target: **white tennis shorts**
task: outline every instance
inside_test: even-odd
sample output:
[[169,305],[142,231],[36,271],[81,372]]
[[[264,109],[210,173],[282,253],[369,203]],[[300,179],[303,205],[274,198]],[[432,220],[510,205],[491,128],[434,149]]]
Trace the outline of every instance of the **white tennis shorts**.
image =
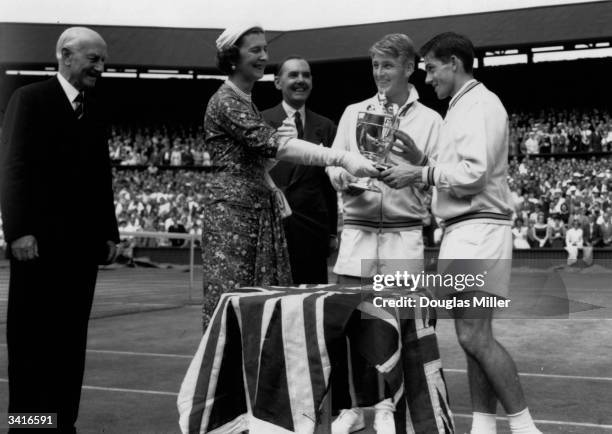
[[[459,260],[455,264],[462,264],[466,272],[479,273],[486,269],[485,286],[476,289],[499,296],[507,297],[509,290],[513,246],[512,241],[511,227],[507,225],[484,223],[466,223],[450,228],[444,235],[440,250],[438,272],[443,273],[449,269],[450,260]],[[454,267],[453,272],[457,272],[457,267]]]

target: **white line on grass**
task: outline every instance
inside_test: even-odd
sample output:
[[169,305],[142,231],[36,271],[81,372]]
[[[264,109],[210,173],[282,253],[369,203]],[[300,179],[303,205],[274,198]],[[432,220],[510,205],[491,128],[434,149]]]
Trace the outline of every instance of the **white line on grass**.
[[[560,421],[548,420],[534,420],[535,424],[566,426],[586,427],[591,428],[608,429],[612,429],[612,425],[606,425],[583,422]],[[469,414],[453,413],[454,416],[460,418],[471,419],[473,415]],[[509,418],[505,417],[497,416],[496,419],[499,420],[506,420]]]
[[158,391],[144,390],[136,389],[114,388],[94,386],[90,386],[84,385],[82,389],[91,390],[95,390],[116,392],[129,393],[134,393],[155,395],[178,396],[178,393],[174,392]]
[[[172,354],[166,353],[133,352],[129,351],[98,350],[94,349],[88,349],[87,353],[110,354],[132,356],[164,357],[169,358],[192,359],[193,355]],[[519,375],[525,377],[550,378],[574,380],[597,381],[603,381],[612,382],[612,377],[577,376],[573,375],[554,374],[530,373],[520,372]],[[444,368],[444,372],[465,374],[467,371],[464,369],[460,369]],[[0,345],[5,346],[5,343],[0,343]]]
[[[178,354],[160,353],[138,352],[122,351],[104,350],[88,349],[87,351],[88,353],[111,354],[119,355],[136,356],[162,357],[172,358],[191,359],[193,358],[193,355],[184,355]],[[6,346],[6,343],[0,343],[0,346]]]
[[[89,390],[94,390],[114,392],[144,394],[170,396],[178,396],[177,392],[156,391],[136,389],[114,388],[84,385],[82,389]],[[534,420],[535,424],[566,426],[570,426],[605,429],[612,429],[612,425],[607,425],[582,422],[561,421],[547,420]],[[471,419],[473,415],[458,413],[454,413],[455,417],[467,419]],[[497,416],[496,420],[507,420],[507,417]],[[0,378],[0,382],[8,382],[7,379]]]
[[[580,376],[568,375],[554,374],[528,373],[520,372],[519,375],[525,377],[553,378],[562,379],[580,380],[597,381],[612,381],[612,377],[602,377]],[[468,372],[464,369],[457,369],[443,368],[443,372],[460,373],[465,373]]]
[[[188,355],[164,353],[134,352],[128,351],[99,350],[92,349],[88,349],[87,353],[110,354],[118,355],[135,356],[164,357],[171,358],[192,359],[194,355]],[[597,381],[601,381],[612,382],[612,377],[577,376],[573,375],[554,374],[530,373],[520,372],[519,375],[525,377],[550,378],[574,380]],[[467,371],[464,369],[443,368],[444,372],[465,374]],[[0,343],[0,346],[6,346],[6,343]]]
[[[96,304],[96,307],[107,305],[120,305],[133,306],[131,305],[146,307],[172,307],[176,306],[176,303],[147,303],[135,302],[113,301],[101,301]],[[177,300],[177,302],[179,301],[181,300]]]
[[[174,392],[159,391],[136,389],[114,388],[107,387],[93,386],[83,385],[82,388],[88,390],[95,390],[115,392],[130,393],[146,394],[153,395],[174,396],[178,396],[178,393]],[[8,383],[8,379],[0,378],[0,382]]]
[[141,356],[161,357],[176,358],[192,359],[194,355],[182,355],[178,354],[158,353],[137,352],[121,351],[99,350],[90,349],[86,351],[89,353],[112,354],[120,355]]

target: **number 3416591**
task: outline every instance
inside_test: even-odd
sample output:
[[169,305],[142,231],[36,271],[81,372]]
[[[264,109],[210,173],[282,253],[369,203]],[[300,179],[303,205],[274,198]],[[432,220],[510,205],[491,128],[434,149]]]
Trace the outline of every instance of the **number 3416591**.
[[7,418],[8,425],[11,427],[18,426],[40,426],[42,425],[51,426],[55,425],[53,415],[29,414],[9,414]]

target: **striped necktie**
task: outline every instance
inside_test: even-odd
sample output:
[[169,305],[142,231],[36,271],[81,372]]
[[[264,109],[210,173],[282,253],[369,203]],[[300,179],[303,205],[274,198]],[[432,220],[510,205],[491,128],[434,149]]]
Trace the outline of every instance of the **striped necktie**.
[[81,119],[83,117],[84,111],[84,96],[82,92],[80,92],[74,100],[75,107],[74,111],[77,118],[77,119]]

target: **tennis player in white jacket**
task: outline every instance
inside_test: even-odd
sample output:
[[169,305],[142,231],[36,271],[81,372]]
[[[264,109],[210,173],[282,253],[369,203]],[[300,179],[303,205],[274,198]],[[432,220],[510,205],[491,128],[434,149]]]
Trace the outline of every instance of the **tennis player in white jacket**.
[[[438,35],[425,44],[421,50],[427,74],[425,82],[433,87],[439,99],[451,98],[440,134],[440,140],[431,154],[424,158],[412,139],[401,131],[395,136],[403,143],[404,153],[413,164],[399,164],[383,172],[380,177],[389,187],[400,188],[419,183],[434,186],[432,213],[441,220],[445,231],[440,250],[440,268],[458,259],[468,266],[486,262],[491,268],[486,284],[481,290],[438,294],[464,300],[472,300],[476,297],[508,297],[512,252],[511,222],[512,204],[507,179],[508,133],[508,116],[499,98],[473,77],[474,50],[471,41],[464,36],[449,32]],[[471,434],[494,434],[496,430],[496,407],[499,399],[509,417],[511,432],[529,434],[540,433],[534,424],[528,409],[513,359],[493,335],[491,325],[494,307],[469,307],[454,310],[457,337],[467,356],[473,415]]]

